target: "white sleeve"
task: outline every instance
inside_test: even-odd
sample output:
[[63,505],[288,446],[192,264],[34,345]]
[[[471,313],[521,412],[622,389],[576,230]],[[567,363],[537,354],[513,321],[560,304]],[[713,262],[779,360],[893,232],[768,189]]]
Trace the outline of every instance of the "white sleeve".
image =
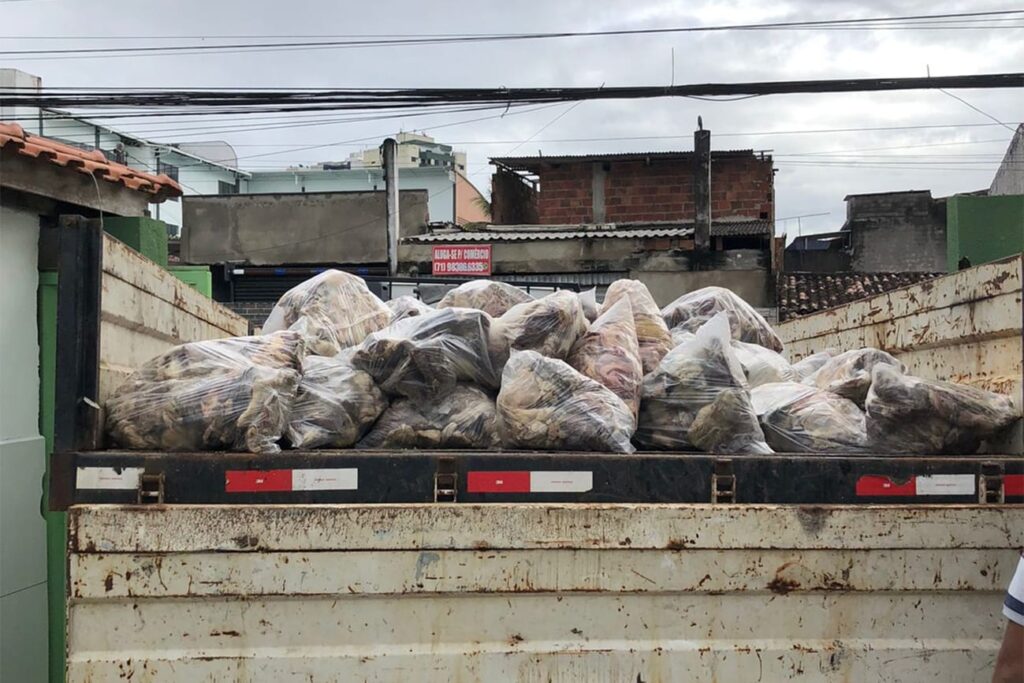
[[1024,554],[1022,556],[1016,571],[1011,581],[1004,601],[1003,614],[1010,620],[1020,625],[1024,626]]

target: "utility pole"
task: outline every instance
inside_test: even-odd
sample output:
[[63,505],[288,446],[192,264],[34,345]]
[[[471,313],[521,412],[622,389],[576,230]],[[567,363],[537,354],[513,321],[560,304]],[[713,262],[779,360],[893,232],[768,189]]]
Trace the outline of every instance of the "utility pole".
[[397,274],[398,266],[399,214],[398,162],[397,155],[398,145],[396,139],[388,137],[382,144],[382,159],[385,187],[387,236],[388,240],[388,252],[389,274],[393,276]]
[[698,129],[694,133],[694,191],[695,213],[694,247],[697,252],[706,252],[710,249],[711,206],[710,190],[711,178],[711,131],[703,129],[702,119],[698,116]]

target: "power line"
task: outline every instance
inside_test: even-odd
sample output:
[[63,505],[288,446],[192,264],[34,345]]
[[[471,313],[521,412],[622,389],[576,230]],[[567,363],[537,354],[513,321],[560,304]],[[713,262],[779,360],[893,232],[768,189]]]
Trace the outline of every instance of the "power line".
[[[14,50],[0,51],[0,56],[21,57],[32,55],[99,55],[156,53],[161,55],[185,52],[195,54],[207,52],[240,50],[251,51],[278,51],[284,49],[341,48],[365,48],[436,45],[593,37],[782,29],[814,29],[856,26],[866,26],[873,29],[894,25],[903,28],[916,28],[916,23],[939,19],[966,19],[976,17],[1005,17],[1024,14],[1024,9],[996,11],[873,17],[869,18],[779,22],[709,26],[691,26],[664,28],[627,29],[495,34],[460,34],[436,36],[424,35],[400,37],[364,37],[344,40],[300,42],[201,44],[170,46],[151,46]],[[955,22],[948,27],[957,28]]]

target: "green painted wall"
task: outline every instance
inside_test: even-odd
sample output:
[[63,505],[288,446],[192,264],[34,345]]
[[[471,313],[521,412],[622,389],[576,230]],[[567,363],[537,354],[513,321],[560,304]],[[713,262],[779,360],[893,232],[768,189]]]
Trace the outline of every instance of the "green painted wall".
[[[48,498],[44,503],[43,515],[46,522],[48,615],[49,635],[49,683],[63,683],[65,679],[65,652],[66,542],[66,512],[48,512]],[[49,464],[53,446],[55,391],[55,373],[57,334],[57,273],[53,271],[39,271],[38,316],[40,367],[40,420],[39,429],[45,440],[46,450],[46,487],[48,493]]]
[[947,199],[947,266],[949,272],[956,272],[961,259],[966,257],[972,266],[994,261],[1024,251],[1024,196],[1018,195],[1001,196],[955,196]]
[[208,266],[182,266],[176,265],[167,267],[168,271],[209,298],[212,298],[212,276]]
[[104,231],[115,237],[151,260],[162,266],[166,267],[168,263],[167,228],[166,224],[162,221],[146,217],[104,217],[103,222]]

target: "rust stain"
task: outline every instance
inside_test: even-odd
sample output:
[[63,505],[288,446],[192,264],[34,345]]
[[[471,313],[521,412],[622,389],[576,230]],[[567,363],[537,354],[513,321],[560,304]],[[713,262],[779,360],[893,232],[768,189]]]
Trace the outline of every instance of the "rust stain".
[[104,586],[106,592],[110,592],[113,588],[113,583],[114,581],[112,573],[108,573],[104,580]]
[[669,539],[665,547],[668,550],[681,550],[686,548],[692,542],[687,539],[679,539],[673,538]]
[[222,630],[220,631],[211,631],[210,634],[211,637],[225,636],[232,637],[240,637],[240,633],[235,630]]
[[698,587],[702,587],[704,583],[708,581],[712,578],[709,574],[705,574],[705,576],[699,581],[697,585]]
[[514,632],[509,638],[508,642],[510,646],[515,647],[526,639],[520,634]]

